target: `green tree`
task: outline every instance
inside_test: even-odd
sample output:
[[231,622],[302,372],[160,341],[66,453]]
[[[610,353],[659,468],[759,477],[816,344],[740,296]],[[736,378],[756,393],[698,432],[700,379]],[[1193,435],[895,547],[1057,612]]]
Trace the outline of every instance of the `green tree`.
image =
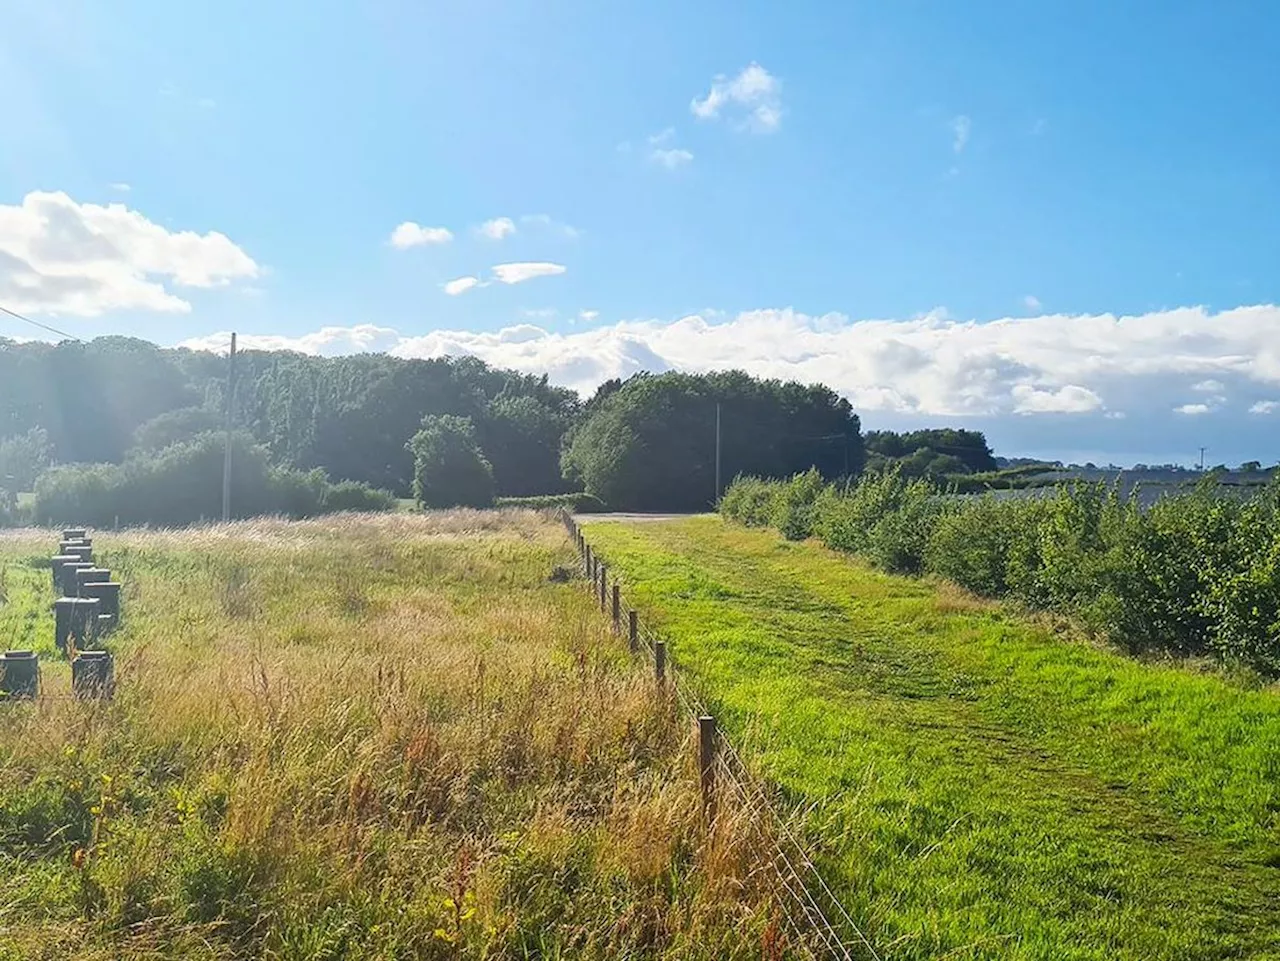
[[189,441],[201,434],[217,430],[224,420],[223,416],[212,410],[202,407],[187,407],[165,412],[139,426],[134,433],[134,447],[141,450],[158,451],[177,443]]
[[36,427],[22,434],[0,440],[0,488],[12,494],[33,490],[37,477],[52,464],[52,448],[46,430]]
[[922,449],[956,458],[960,464],[957,472],[976,473],[995,470],[998,466],[984,435],[979,431],[944,428],[940,429],[925,429],[901,433],[890,431],[873,431],[866,434],[866,447],[869,452],[881,455],[891,463],[895,460],[915,456]]
[[756,379],[740,371],[705,375],[673,374],[635,376],[597,402],[594,412],[572,433],[562,460],[566,477],[584,485],[586,490],[617,510],[696,510],[711,506],[715,499],[716,409],[720,404],[721,436],[720,478],[723,485],[736,476],[789,477],[815,468],[824,479],[857,472],[862,465],[862,445],[858,419],[847,402],[825,387]]
[[491,461],[496,489],[506,496],[528,496],[560,493],[566,489],[560,469],[560,443],[571,421],[567,413],[555,409],[535,396],[524,394],[511,395],[504,393],[488,403],[477,429],[481,446]]
[[422,427],[406,445],[414,460],[413,490],[419,506],[435,508],[459,506],[486,507],[492,504],[494,496],[494,483],[492,467],[477,443],[475,428],[470,418],[447,415],[428,415],[422,419]]

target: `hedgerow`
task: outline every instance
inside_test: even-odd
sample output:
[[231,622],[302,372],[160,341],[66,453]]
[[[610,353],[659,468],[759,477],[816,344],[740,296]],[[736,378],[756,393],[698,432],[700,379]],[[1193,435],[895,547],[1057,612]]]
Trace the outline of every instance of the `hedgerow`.
[[1073,615],[1092,631],[1133,652],[1163,651],[1182,656],[1212,656],[1224,662],[1242,663],[1272,675],[1280,672],[1280,481],[1249,497],[1224,491],[1211,483],[1162,497],[1146,509],[1108,484],[1079,482],[1032,497],[960,496],[891,471],[869,474],[852,486],[825,485],[813,471],[782,482],[739,477],[721,498],[720,511],[727,518],[752,526],[773,526],[792,539],[815,536],[834,549],[862,555],[889,572],[941,575],[983,596],[1014,599],[1029,607]]

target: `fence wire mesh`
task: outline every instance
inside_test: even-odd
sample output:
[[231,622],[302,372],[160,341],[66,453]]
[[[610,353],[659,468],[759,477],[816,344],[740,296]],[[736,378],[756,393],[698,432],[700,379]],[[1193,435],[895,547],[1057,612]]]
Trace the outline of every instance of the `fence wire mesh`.
[[[813,958],[828,958],[843,961],[881,961],[881,956],[822,876],[761,780],[753,775],[728,738],[718,730],[715,769],[719,803],[730,800],[746,826],[748,844],[761,869],[761,877],[777,902],[797,947]],[[562,520],[578,552],[588,588],[607,616],[612,616],[612,606],[600,600],[608,594],[594,576],[602,558],[586,541],[573,517],[565,513]],[[679,708],[692,719],[710,714],[705,704],[687,684],[682,684],[669,650],[665,665],[665,683]],[[654,663],[657,645],[666,641],[641,621],[635,637],[639,654]],[[624,591],[613,625],[620,634],[628,631],[633,611],[639,621],[639,611],[628,603]]]

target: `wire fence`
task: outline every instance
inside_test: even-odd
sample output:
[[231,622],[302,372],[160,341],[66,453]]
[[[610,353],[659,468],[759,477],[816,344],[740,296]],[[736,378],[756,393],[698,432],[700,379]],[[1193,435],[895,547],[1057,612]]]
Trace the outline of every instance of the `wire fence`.
[[[721,801],[731,800],[746,825],[747,840],[761,868],[760,874],[782,910],[782,915],[800,947],[808,956],[846,961],[881,961],[881,956],[824,879],[760,779],[756,778],[726,736],[717,731],[714,756],[715,784]],[[616,630],[629,632],[632,646],[652,662],[680,708],[693,720],[710,714],[698,695],[680,680],[663,638],[640,621],[638,610],[626,602],[616,575],[610,592],[606,564],[585,538],[571,514],[562,511],[562,520],[577,550],[586,582],[603,613],[611,615]]]

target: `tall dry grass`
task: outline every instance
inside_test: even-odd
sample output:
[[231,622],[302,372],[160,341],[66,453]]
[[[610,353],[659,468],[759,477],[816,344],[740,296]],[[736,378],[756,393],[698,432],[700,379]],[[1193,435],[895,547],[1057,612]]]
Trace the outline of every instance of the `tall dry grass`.
[[[99,554],[126,581],[124,629],[115,636],[119,693],[110,704],[71,701],[67,669],[51,662],[51,638],[41,635],[46,697],[35,704],[0,707],[0,958],[712,958],[781,957],[786,949],[731,811],[711,838],[702,823],[690,727],[609,632],[583,590],[547,580],[555,566],[572,564],[562,530],[537,514],[460,511],[426,515],[343,516],[299,523],[260,521],[208,528],[98,536]],[[48,532],[23,532],[0,541],[0,568],[29,573],[47,551]],[[47,614],[46,577],[24,577],[0,612],[0,625]]]

